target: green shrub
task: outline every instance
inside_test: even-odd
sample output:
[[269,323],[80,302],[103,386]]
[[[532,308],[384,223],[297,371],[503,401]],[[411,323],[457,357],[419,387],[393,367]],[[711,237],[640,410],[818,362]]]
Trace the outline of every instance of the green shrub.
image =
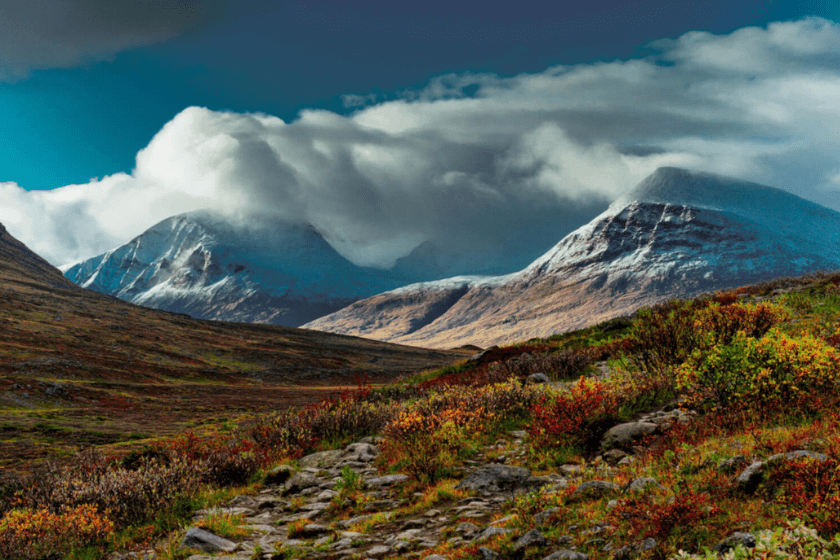
[[787,402],[791,405],[809,393],[830,390],[840,374],[840,352],[818,339],[807,335],[793,338],[779,331],[774,331],[760,340],[739,332],[729,344],[694,351],[688,361],[676,370],[677,387],[695,402],[710,400],[717,405],[726,405],[735,401],[758,405],[769,402]]

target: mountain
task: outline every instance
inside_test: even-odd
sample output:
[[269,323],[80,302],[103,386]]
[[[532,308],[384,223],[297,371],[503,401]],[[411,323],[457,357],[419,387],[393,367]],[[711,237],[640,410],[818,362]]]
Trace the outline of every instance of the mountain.
[[187,314],[197,318],[296,326],[344,307],[357,300],[404,284],[405,280],[380,270],[356,266],[339,254],[309,225],[282,221],[275,218],[253,215],[237,222],[211,212],[198,211],[169,218],[157,224],[125,245],[65,269],[66,277],[81,286],[140,305]]
[[342,310],[304,325],[308,328],[428,347],[454,347],[468,343],[482,346],[552,334],[593,324],[660,301],[738,286],[780,276],[799,275],[818,270],[832,270],[840,267],[840,214],[779,189],[710,174],[674,168],[661,168],[613,203],[606,211],[562,240],[521,272],[501,277],[460,277],[411,285],[359,301]]

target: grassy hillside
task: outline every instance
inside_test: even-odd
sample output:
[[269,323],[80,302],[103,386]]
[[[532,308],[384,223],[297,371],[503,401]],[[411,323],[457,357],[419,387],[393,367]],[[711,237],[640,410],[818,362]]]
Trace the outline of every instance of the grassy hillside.
[[[115,459],[89,452],[79,456],[73,469],[56,468],[22,484],[7,486],[0,499],[0,555],[24,558],[100,558],[112,551],[157,543],[160,558],[187,558],[192,552],[176,547],[194,509],[260,491],[267,471],[280,463],[302,472],[298,459],[315,451],[337,448],[367,436],[379,436],[378,473],[407,473],[410,482],[390,491],[389,498],[402,505],[353,525],[356,534],[398,532],[429,506],[453,512],[441,535],[452,538],[460,521],[455,504],[470,494],[452,488],[479,464],[495,462],[528,468],[533,474],[564,483],[507,498],[492,515],[504,530],[480,542],[446,538],[423,550],[410,548],[387,556],[410,558],[438,554],[448,559],[487,558],[487,549],[503,558],[544,558],[562,542],[565,550],[595,558],[631,557],[676,558],[716,556],[710,549],[739,531],[757,536],[757,547],[731,549],[729,556],[835,558],[840,555],[840,422],[838,382],[840,366],[840,273],[777,281],[689,301],[677,301],[579,331],[487,351],[467,361],[378,388],[362,385],[313,406],[242,418],[206,438],[191,432],[156,442],[127,458]],[[336,492],[319,523],[336,534],[343,521],[375,510],[351,470],[335,483]],[[305,522],[288,521],[283,530],[301,542],[294,547],[253,550],[252,558],[345,557],[308,537]],[[172,359],[233,360],[232,354],[207,353],[196,348],[209,325],[201,322],[192,328],[148,344],[171,345]],[[604,438],[609,429],[639,420],[644,415],[650,430],[627,440]],[[235,538],[243,519],[232,516],[207,521],[214,531]],[[520,539],[536,528],[545,539],[523,549]],[[536,372],[548,375],[550,384],[526,381]],[[214,384],[213,376],[195,373],[202,383]],[[256,335],[251,336],[251,352],[262,346]],[[235,356],[248,355],[241,345]]]

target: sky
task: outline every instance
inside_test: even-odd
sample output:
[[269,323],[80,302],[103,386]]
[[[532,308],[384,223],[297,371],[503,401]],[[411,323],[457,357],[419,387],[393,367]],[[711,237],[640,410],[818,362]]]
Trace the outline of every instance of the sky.
[[311,223],[343,254],[358,264],[386,267],[426,240],[457,254],[486,255],[484,269],[498,273],[524,266],[658,167],[672,164],[774,185],[840,211],[840,145],[840,6],[834,1],[739,0],[552,3],[432,0],[419,4],[380,1],[160,0],[3,0],[0,11],[0,223],[55,265],[72,263],[118,246],[169,215],[210,207],[241,218],[256,210]]

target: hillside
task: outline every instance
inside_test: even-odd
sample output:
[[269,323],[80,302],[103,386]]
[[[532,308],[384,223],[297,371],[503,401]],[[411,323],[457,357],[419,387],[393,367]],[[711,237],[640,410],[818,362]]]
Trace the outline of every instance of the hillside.
[[0,467],[5,475],[47,457],[63,457],[77,444],[118,444],[124,450],[128,444],[231,418],[246,411],[269,410],[316,401],[356,382],[356,377],[365,375],[376,384],[403,374],[451,363],[464,354],[430,351],[360,339],[274,326],[211,322],[141,307],[76,286],[0,227],[0,375]]
[[462,277],[410,285],[363,300],[307,324],[307,328],[419,346],[442,348],[468,344],[481,346],[545,336],[585,326],[632,312],[640,307],[676,297],[686,297],[783,276],[840,268],[840,217],[838,213],[775,188],[718,176],[663,167],[612,204],[608,210],[568,236],[521,272],[501,277]]
[[46,560],[59,552],[68,558],[121,560],[138,557],[178,560],[221,557],[262,560],[367,558],[405,560],[556,560],[836,558],[840,555],[840,509],[835,493],[840,480],[840,391],[840,274],[824,274],[777,280],[693,300],[675,301],[585,329],[482,352],[463,362],[377,389],[363,387],[317,405],[242,418],[223,432],[204,437],[185,434],[120,460],[84,453],[67,470],[55,469],[0,492],[0,555]]

